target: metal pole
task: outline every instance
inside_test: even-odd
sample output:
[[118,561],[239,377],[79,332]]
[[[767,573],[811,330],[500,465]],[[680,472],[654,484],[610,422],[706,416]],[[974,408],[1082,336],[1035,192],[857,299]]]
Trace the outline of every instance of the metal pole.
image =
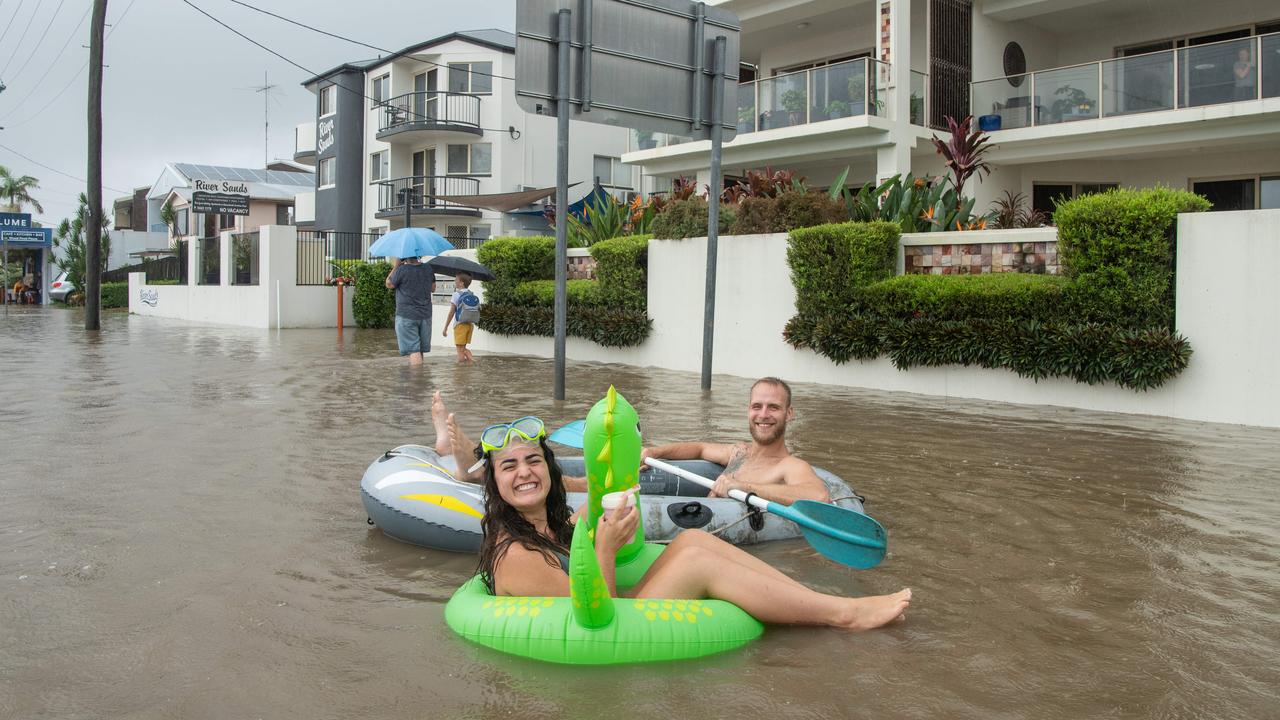
[[[718,255],[718,219],[722,181],[722,170],[721,166],[726,52],[727,41],[724,36],[717,36],[714,41],[714,51],[711,108],[711,133],[710,190],[708,194],[708,226],[703,345],[701,388],[705,391],[711,389],[712,358],[713,353],[716,285],[716,271]],[[699,76],[696,81],[700,86],[703,79]]]
[[554,400],[565,400],[566,329],[567,325],[567,240],[569,135],[570,31],[571,12],[562,8],[558,13],[557,47],[558,61],[556,91],[557,133],[556,248],[554,322]]
[[411,211],[412,189],[412,176],[407,181],[402,193],[405,209],[405,228],[411,227]]
[[102,97],[104,32],[107,0],[94,0],[90,36],[90,72],[88,85],[87,120],[88,125],[87,198],[88,205],[85,232],[86,258],[85,269],[85,330],[100,330],[101,242],[101,235],[103,224],[101,170],[102,148]]

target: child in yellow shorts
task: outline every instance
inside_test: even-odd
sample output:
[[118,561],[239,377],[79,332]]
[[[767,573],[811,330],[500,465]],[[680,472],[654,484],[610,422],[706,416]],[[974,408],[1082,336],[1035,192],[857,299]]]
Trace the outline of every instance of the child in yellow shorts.
[[454,342],[457,353],[457,363],[468,363],[473,361],[473,354],[466,346],[471,342],[474,328],[474,322],[463,322],[464,306],[473,304],[464,301],[465,296],[470,295],[474,297],[469,288],[473,278],[469,273],[461,272],[455,277],[455,291],[452,296],[450,310],[442,335],[448,337],[450,324],[454,324]]

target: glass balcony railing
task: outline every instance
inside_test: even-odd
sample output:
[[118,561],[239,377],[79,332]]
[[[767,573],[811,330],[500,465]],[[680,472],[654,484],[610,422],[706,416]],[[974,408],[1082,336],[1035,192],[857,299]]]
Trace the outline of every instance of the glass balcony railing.
[[[885,116],[885,80],[889,65],[867,57],[770,77],[737,85],[737,134],[809,124],[829,120],[862,115]],[[658,133],[633,133],[631,150],[644,150],[690,142],[691,137]],[[912,71],[911,76],[911,122],[924,125],[927,75]]]
[[1280,97],[1280,32],[1046,70],[971,83],[971,106],[982,128],[990,130],[1046,125],[1140,113]]
[[926,103],[928,83],[928,74],[913,70],[911,71],[910,104],[910,124],[921,126],[927,126],[927,108]]

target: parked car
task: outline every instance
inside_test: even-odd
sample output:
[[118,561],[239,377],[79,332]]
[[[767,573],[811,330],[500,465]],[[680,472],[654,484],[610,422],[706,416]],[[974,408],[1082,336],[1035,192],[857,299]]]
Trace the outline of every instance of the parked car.
[[76,290],[75,286],[68,280],[66,271],[62,271],[53,281],[51,285],[50,296],[51,300],[56,301],[67,302],[68,296]]

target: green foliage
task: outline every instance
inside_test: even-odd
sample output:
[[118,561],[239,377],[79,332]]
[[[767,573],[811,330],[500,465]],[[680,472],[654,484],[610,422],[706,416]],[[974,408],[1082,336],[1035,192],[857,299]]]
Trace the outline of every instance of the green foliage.
[[544,236],[533,237],[504,237],[491,239],[480,245],[477,252],[477,260],[493,272],[496,279],[485,283],[485,302],[499,304],[509,304],[515,302],[513,295],[517,286],[524,282],[555,278],[555,238]]
[[[522,283],[515,288],[513,295],[514,302],[517,306],[554,308],[555,280],[536,280]],[[597,280],[585,279],[571,279],[566,281],[567,304],[569,308],[586,307],[596,307],[603,305],[600,284]]]
[[924,317],[941,320],[994,319],[1014,318],[1038,320],[1044,322],[1056,320],[1069,321],[1073,316],[1067,299],[1069,281],[1059,276],[1013,273],[995,273],[961,276],[923,275],[900,275],[862,288],[853,309],[886,318],[909,319]]
[[[14,213],[21,213],[28,204],[39,213],[44,213],[42,205],[29,192],[39,188],[39,181],[31,176],[14,176],[5,166],[0,166],[0,197],[4,202],[4,211]],[[110,218],[108,214],[103,218]]]
[[889,222],[831,224],[800,229],[791,232],[787,256],[797,297],[797,309],[800,315],[818,316],[830,312],[830,308],[847,308],[857,302],[859,287],[892,277],[896,266],[898,228]]
[[119,308],[128,308],[128,292],[129,284],[126,282],[110,282],[101,284],[100,307],[104,309]]
[[[703,237],[707,236],[708,214],[708,203],[704,198],[692,197],[687,199],[672,202],[654,217],[651,228],[654,238],[671,239],[680,239],[694,237]],[[726,204],[722,202],[719,213],[719,226],[722,232],[726,232],[734,223],[734,210]]]
[[146,284],[150,286],[167,285],[171,286],[175,285],[179,285],[179,281],[176,279],[160,279],[156,280],[148,280]]
[[329,264],[332,278],[345,277],[349,283],[351,279],[356,277],[356,268],[360,265],[368,263],[358,259],[330,259]]
[[[77,209],[73,217],[65,219],[60,223],[53,239],[53,246],[62,250],[61,256],[55,255],[54,262],[62,270],[67,272],[67,278],[80,293],[86,288],[86,255],[85,220],[88,213],[88,202],[85,194],[81,192]],[[101,273],[106,271],[110,248],[108,224],[104,222],[101,231],[100,249]],[[101,217],[105,219],[111,216],[103,209]]]
[[584,218],[570,213],[567,228],[571,247],[590,247],[598,242],[627,234],[631,212],[626,204],[608,195],[586,202],[583,209]]
[[960,365],[1010,369],[1024,377],[1036,379],[1059,376],[1090,384],[1112,382],[1139,392],[1157,387],[1185,369],[1192,353],[1188,341],[1164,328],[1133,329],[1093,323],[1075,324],[1041,323],[1033,320],[993,319],[940,320],[935,318],[893,319],[864,314],[828,314],[818,317],[796,316],[783,331],[787,342],[798,348],[810,348],[839,364],[887,355],[900,371],[920,366]]
[[395,303],[394,290],[387,288],[385,282],[393,267],[387,262],[371,262],[355,261],[349,266],[353,269],[356,280],[355,291],[352,299],[353,309],[357,328],[390,328],[394,326]]
[[1171,270],[1174,250],[1173,239],[1177,213],[1207,211],[1211,203],[1194,193],[1160,187],[1146,190],[1113,189],[1103,193],[1084,195],[1062,203],[1055,208],[1054,219],[1058,227],[1059,256],[1067,274],[1073,276],[1097,271],[1102,268],[1113,268],[1134,276],[1152,273],[1163,274]]
[[787,232],[794,229],[841,222],[845,219],[845,209],[843,203],[823,193],[788,190],[774,197],[746,196],[739,202],[735,220],[730,230],[731,234],[757,234]]
[[[602,307],[580,307],[567,314],[567,335],[584,338],[606,347],[631,347],[641,344],[652,330],[652,320],[642,311]],[[485,304],[482,308],[479,326],[484,331],[502,335],[534,335],[550,337],[554,335],[554,310],[549,307]]]
[[590,252],[596,263],[595,274],[599,284],[601,306],[644,312],[647,306],[647,251],[650,235],[632,235],[602,241],[591,246]]

